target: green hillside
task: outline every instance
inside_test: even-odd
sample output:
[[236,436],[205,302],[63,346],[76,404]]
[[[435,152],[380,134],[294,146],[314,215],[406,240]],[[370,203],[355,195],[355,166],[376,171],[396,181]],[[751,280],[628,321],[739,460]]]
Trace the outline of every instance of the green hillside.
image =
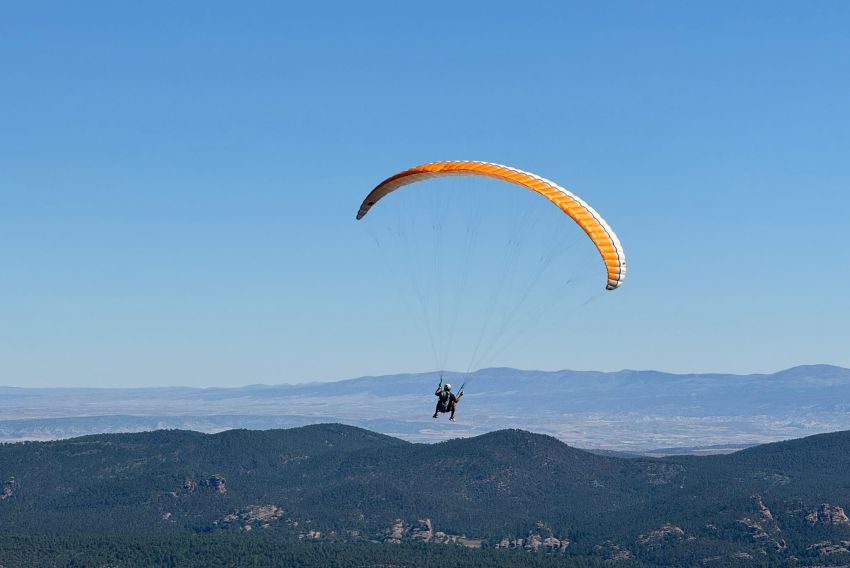
[[199,535],[270,539],[274,542],[346,543],[371,541],[408,546],[450,544],[471,548],[504,548],[568,559],[632,560],[664,565],[722,565],[731,564],[850,562],[850,521],[843,511],[850,501],[850,433],[844,432],[767,445],[724,456],[625,459],[598,455],[570,447],[550,437],[511,429],[437,444],[413,444],[357,428],[338,425],[318,425],[288,430],[266,431],[235,430],[213,435],[176,431],[91,436],[54,442],[0,445],[0,533],[28,537],[181,539]]

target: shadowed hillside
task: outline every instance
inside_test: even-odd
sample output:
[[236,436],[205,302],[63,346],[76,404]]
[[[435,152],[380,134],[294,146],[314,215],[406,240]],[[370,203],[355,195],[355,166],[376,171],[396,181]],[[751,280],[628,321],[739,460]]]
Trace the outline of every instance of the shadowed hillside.
[[547,436],[512,429],[434,444],[413,444],[358,428],[329,424],[285,430],[263,431],[230,431],[212,435],[181,431],[91,436],[56,442],[9,444],[0,447],[0,531],[8,535],[75,535],[98,534],[169,536],[198,533],[259,533],[284,540],[452,543],[469,547],[506,548],[603,559],[635,559],[652,563],[748,561],[832,558],[850,561],[850,523],[843,509],[850,504],[850,432],[841,432],[762,446],[723,456],[624,459],[598,455],[573,448]]

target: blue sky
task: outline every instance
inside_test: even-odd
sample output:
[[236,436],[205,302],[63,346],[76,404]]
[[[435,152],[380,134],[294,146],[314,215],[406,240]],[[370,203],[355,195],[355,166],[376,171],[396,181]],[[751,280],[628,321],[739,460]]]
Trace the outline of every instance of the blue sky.
[[586,310],[580,325],[553,326],[524,347],[490,363],[524,368],[762,372],[814,361],[850,366],[850,302],[846,299],[850,194],[850,5],[845,2],[367,3],[205,3],[31,2],[3,5],[0,27],[0,384],[38,386],[183,385],[216,386],[326,379],[430,369],[414,324],[393,302],[373,293],[384,284],[372,261],[374,242],[353,216],[361,198],[378,180],[402,168],[439,159],[478,159],[510,164],[561,182],[592,203],[615,226],[628,255],[631,273],[623,288]]

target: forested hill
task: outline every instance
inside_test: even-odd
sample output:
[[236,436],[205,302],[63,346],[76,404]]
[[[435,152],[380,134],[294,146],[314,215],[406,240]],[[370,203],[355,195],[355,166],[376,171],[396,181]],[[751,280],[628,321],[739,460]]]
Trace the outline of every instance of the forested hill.
[[850,501],[850,431],[767,445],[724,456],[625,459],[597,455],[568,446],[551,437],[512,429],[435,444],[414,444],[347,425],[317,425],[287,430],[257,431],[234,430],[212,435],[183,431],[98,435],[59,441],[0,445],[0,532],[9,535],[54,535],[115,534],[154,537],[198,533],[261,533],[269,537],[301,540],[454,543],[470,547],[507,548],[653,563],[752,563],[797,559],[804,563],[822,558],[850,563],[850,521],[844,511]]

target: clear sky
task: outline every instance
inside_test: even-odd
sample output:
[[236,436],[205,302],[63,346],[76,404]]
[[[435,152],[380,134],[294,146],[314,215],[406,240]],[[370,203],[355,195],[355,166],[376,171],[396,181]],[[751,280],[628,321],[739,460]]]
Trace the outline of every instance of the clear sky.
[[477,159],[511,164],[559,181],[590,201],[617,229],[631,265],[624,288],[593,304],[580,327],[554,328],[532,345],[492,363],[520,368],[763,372],[815,361],[850,366],[850,303],[847,296],[850,223],[850,2],[304,2],[203,2],[7,2],[0,11],[0,384],[28,386],[234,385],[315,380],[430,369],[411,323],[376,294],[383,282],[367,259],[376,246],[353,216],[362,196],[384,176],[411,165],[442,159]]

